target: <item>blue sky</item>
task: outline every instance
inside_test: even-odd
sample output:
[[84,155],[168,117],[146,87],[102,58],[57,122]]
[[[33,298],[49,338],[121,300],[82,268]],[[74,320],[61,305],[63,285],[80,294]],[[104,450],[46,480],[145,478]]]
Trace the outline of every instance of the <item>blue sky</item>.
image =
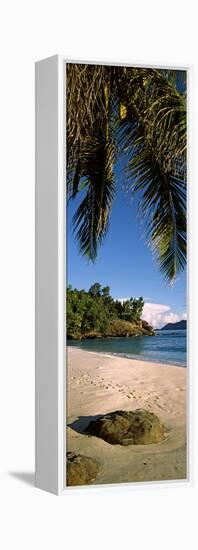
[[94,282],[98,282],[102,285],[109,285],[112,297],[123,299],[131,296],[136,297],[143,296],[146,303],[143,317],[155,326],[160,326],[170,321],[174,322],[185,317],[186,307],[186,273],[182,273],[172,288],[168,286],[152,256],[150,249],[146,245],[143,237],[144,229],[141,219],[137,217],[137,200],[132,200],[129,192],[123,191],[123,176],[121,167],[119,163],[116,168],[116,181],[117,195],[114,202],[110,219],[109,230],[105,239],[98,252],[98,256],[94,264],[81,255],[78,250],[78,244],[72,233],[71,221],[73,215],[80,200],[80,193],[74,201],[69,203],[67,210],[67,246],[68,283],[74,287],[88,289]]

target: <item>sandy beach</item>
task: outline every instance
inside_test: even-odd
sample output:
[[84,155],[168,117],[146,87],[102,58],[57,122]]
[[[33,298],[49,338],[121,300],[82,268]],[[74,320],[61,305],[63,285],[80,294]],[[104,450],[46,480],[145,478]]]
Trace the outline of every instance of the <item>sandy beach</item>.
[[[102,466],[93,484],[96,484],[185,479],[186,475],[186,379],[187,369],[180,367],[130,359],[84,351],[76,348],[68,347],[67,376],[67,449],[97,459]],[[155,413],[167,427],[167,439],[160,443],[149,445],[132,445],[126,446],[112,445],[97,437],[85,434],[84,430],[90,421],[102,414],[121,409],[132,410],[143,408]]]

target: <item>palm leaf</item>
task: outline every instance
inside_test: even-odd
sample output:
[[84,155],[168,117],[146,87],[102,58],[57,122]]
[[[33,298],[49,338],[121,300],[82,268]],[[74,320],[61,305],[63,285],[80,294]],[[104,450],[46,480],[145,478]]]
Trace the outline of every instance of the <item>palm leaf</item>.
[[164,276],[173,281],[185,264],[185,253],[186,223],[185,219],[186,193],[186,117],[185,94],[179,94],[176,88],[176,73],[172,83],[166,79],[171,75],[151,69],[116,67],[109,67],[69,64],[68,69],[67,120],[67,158],[68,190],[69,197],[75,198],[80,189],[84,186],[83,199],[75,214],[73,221],[75,235],[79,243],[80,250],[94,261],[97,254],[97,250],[107,231],[110,211],[115,192],[113,170],[118,149],[120,154],[125,153],[128,158],[128,184],[132,190],[140,194],[140,206],[145,222],[147,236]]
[[162,273],[172,284],[177,276],[184,267],[186,262],[186,186],[184,181],[169,173],[165,173],[153,157],[151,153],[143,145],[139,152],[135,154],[129,165],[129,169],[131,173],[133,180],[132,188],[133,192],[139,192],[140,197],[139,204],[139,209],[145,221],[147,241],[151,247],[158,262]]
[[133,73],[132,80],[132,87],[139,82],[139,88],[131,98],[130,76],[128,72],[128,87],[121,85],[121,102],[127,105],[127,117],[120,122],[120,128],[118,132],[118,139],[119,149],[125,152],[128,157],[128,187],[134,192],[138,192],[140,198],[139,207],[145,223],[147,240],[153,251],[163,274],[169,281],[173,282],[177,274],[184,268],[186,259],[186,167],[185,157],[186,145],[186,118],[184,101],[173,87],[162,76],[151,70],[143,70],[141,76]]
[[92,260],[96,258],[98,246],[103,240],[108,228],[109,215],[111,210],[112,202],[115,194],[113,170],[115,153],[115,147],[113,142],[107,142],[103,139],[99,140],[95,138],[84,144],[85,150],[81,152],[82,158],[81,173],[87,182],[87,191],[73,218],[74,233],[79,243],[80,251]]
[[130,69],[119,73],[118,84],[118,91],[121,103],[127,106],[127,121],[131,122],[135,119],[142,126],[145,140],[150,149],[155,150],[155,157],[166,170],[178,175],[178,167],[184,167],[186,163],[186,110],[185,97],[177,91],[175,87],[167,81],[166,77],[158,71],[153,69]]

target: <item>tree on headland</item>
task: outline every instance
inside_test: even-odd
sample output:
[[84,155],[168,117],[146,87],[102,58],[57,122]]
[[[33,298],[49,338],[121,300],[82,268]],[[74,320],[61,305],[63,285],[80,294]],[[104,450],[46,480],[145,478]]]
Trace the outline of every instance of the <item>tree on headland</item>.
[[[144,301],[142,297],[138,298],[140,299],[132,298],[125,300],[121,305],[121,312],[120,314],[122,319],[130,321],[137,321],[139,320],[142,313],[143,308],[144,304]],[[119,308],[120,310],[120,306],[118,306]]]
[[[173,282],[177,274],[184,268],[186,260],[186,114],[185,71],[156,70],[156,69],[73,64],[67,64],[67,151],[68,197],[74,199],[79,192],[83,197],[75,213],[73,221],[74,231],[79,243],[80,251],[92,260],[96,259],[98,248],[107,232],[112,204],[116,192],[115,183],[115,163],[120,155],[124,155],[127,163],[126,182],[127,189],[134,193],[139,193],[139,205],[145,224],[147,241],[150,245],[162,272],[169,281]],[[183,84],[178,86],[178,75],[183,78]]]
[[104,287],[102,289],[102,295],[105,301],[106,300],[108,301],[110,297],[110,287],[108,286]]
[[124,336],[137,334],[139,325],[139,333],[142,333],[142,328],[140,322],[142,312],[144,304],[143,298],[131,298],[125,301],[114,300],[110,293],[110,288],[106,286],[101,290],[101,285],[95,282],[88,291],[73,289],[70,284],[67,289],[67,337],[76,339],[89,337],[106,336]]
[[101,295],[101,285],[99,283],[95,283],[90,287],[89,292],[89,294],[93,297],[97,297]]

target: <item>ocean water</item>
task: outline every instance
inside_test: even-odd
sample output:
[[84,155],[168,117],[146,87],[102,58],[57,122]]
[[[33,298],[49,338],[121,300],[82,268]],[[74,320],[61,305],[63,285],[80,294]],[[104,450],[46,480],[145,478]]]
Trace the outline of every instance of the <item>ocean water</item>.
[[164,363],[168,363],[184,367],[187,367],[186,339],[186,330],[179,330],[175,331],[166,330],[162,331],[156,331],[156,336],[140,336],[128,338],[112,338],[90,339],[80,341],[74,340],[68,340],[67,345],[86,350],[111,354],[119,356]]

